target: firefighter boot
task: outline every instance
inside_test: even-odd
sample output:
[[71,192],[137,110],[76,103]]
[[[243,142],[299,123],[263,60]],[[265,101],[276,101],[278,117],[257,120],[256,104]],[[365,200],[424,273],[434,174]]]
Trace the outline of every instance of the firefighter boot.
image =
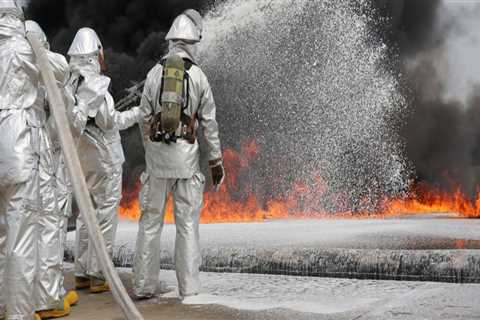
[[77,290],[88,289],[90,286],[90,282],[89,278],[83,277],[75,277],[75,287]]
[[105,280],[93,277],[90,277],[90,293],[101,293],[110,291],[110,288],[108,284]]
[[70,305],[66,297],[62,300],[63,306],[55,309],[42,311],[37,312],[36,318],[38,315],[40,319],[45,319],[58,318],[65,317],[69,315],[71,310]]
[[77,304],[79,300],[79,297],[76,291],[69,291],[65,297],[65,300],[67,300],[70,306],[73,306]]

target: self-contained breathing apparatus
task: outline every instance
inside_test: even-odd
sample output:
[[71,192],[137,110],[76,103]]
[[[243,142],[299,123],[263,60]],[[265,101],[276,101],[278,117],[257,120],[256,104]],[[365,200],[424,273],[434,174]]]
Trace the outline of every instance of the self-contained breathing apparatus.
[[163,69],[162,79],[158,104],[160,107],[160,111],[154,110],[155,114],[152,118],[150,125],[150,138],[152,142],[176,143],[178,139],[184,139],[193,145],[196,140],[196,129],[197,117],[194,113],[191,117],[185,113],[189,105],[189,94],[190,88],[188,71],[194,63],[188,59],[173,55],[161,61]]

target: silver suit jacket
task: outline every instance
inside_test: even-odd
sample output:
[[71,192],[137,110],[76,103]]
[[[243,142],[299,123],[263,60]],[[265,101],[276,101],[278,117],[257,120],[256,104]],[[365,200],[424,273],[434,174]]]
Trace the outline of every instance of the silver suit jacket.
[[[108,90],[111,79],[101,74],[96,58],[70,62],[72,74],[67,85],[70,99],[69,108],[69,115],[78,138],[78,150],[84,172],[110,172],[122,165],[125,160],[119,131],[127,128],[138,122],[141,118],[138,107],[128,111],[120,113],[115,110],[114,101]],[[94,116],[89,117],[89,113]]]
[[[142,113],[148,115],[144,120],[144,135],[146,166],[149,174],[159,178],[172,178],[187,179],[191,177],[200,170],[200,155],[198,142],[191,144],[185,140],[181,139],[174,143],[168,145],[162,142],[152,142],[149,138],[149,127],[148,123],[152,115],[157,113],[155,110],[160,110],[159,101],[163,69],[162,64],[157,64],[148,74],[140,106]],[[204,137],[207,144],[208,160],[214,160],[222,157],[218,126],[216,119],[216,107],[211,88],[206,76],[198,66],[193,65],[188,72],[190,84],[189,103],[185,113],[190,116],[196,113],[198,118],[197,122],[197,126],[201,126]],[[180,52],[178,54],[185,58],[189,58],[189,54]]]
[[[50,112],[48,114],[42,111],[45,110],[49,110],[48,96],[45,87],[40,83],[37,93],[37,97],[33,107],[36,111],[42,117],[39,122],[38,125],[45,129],[46,138],[41,140],[40,150],[43,155],[42,159],[47,162],[42,164],[44,167],[44,172],[54,175],[55,171],[54,152],[58,144],[59,146],[57,131],[56,133],[53,117]],[[62,92],[63,92],[65,82],[68,78],[69,72],[69,66],[64,56],[60,54],[49,51],[47,51],[47,57],[48,57],[58,85]],[[49,116],[49,118],[43,118]]]
[[[36,65],[33,51],[25,37],[24,23],[19,20],[6,15],[0,18],[0,137],[0,184],[5,185],[21,183],[30,178],[32,170],[39,164],[39,156],[49,139],[45,126],[46,120],[46,106],[38,96],[40,84],[40,74]],[[62,81],[59,76],[63,73],[61,64],[55,55],[49,53],[48,56],[58,81]]]

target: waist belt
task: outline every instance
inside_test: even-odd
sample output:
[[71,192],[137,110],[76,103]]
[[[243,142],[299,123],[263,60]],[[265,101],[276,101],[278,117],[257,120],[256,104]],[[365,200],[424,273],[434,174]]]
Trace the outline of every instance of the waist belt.
[[184,113],[182,113],[179,127],[173,134],[163,131],[161,127],[161,113],[158,113],[152,120],[150,132],[150,137],[151,141],[156,142],[161,142],[169,144],[172,143],[176,143],[178,139],[183,139],[193,145],[196,141],[196,114],[194,114],[192,118]]

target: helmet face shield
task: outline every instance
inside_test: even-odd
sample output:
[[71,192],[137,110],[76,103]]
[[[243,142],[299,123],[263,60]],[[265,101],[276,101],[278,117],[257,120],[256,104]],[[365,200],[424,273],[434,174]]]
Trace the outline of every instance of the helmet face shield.
[[[178,16],[174,21],[166,37],[166,40],[181,40],[193,42],[199,42],[202,37],[202,29],[203,27],[200,14],[193,10],[187,10],[186,12]],[[195,14],[191,12],[197,13]]]
[[81,28],[77,33],[74,39],[68,52],[68,55],[72,56],[77,55],[89,55],[95,53],[103,53],[103,47],[101,42],[98,36],[94,30],[90,28]]

